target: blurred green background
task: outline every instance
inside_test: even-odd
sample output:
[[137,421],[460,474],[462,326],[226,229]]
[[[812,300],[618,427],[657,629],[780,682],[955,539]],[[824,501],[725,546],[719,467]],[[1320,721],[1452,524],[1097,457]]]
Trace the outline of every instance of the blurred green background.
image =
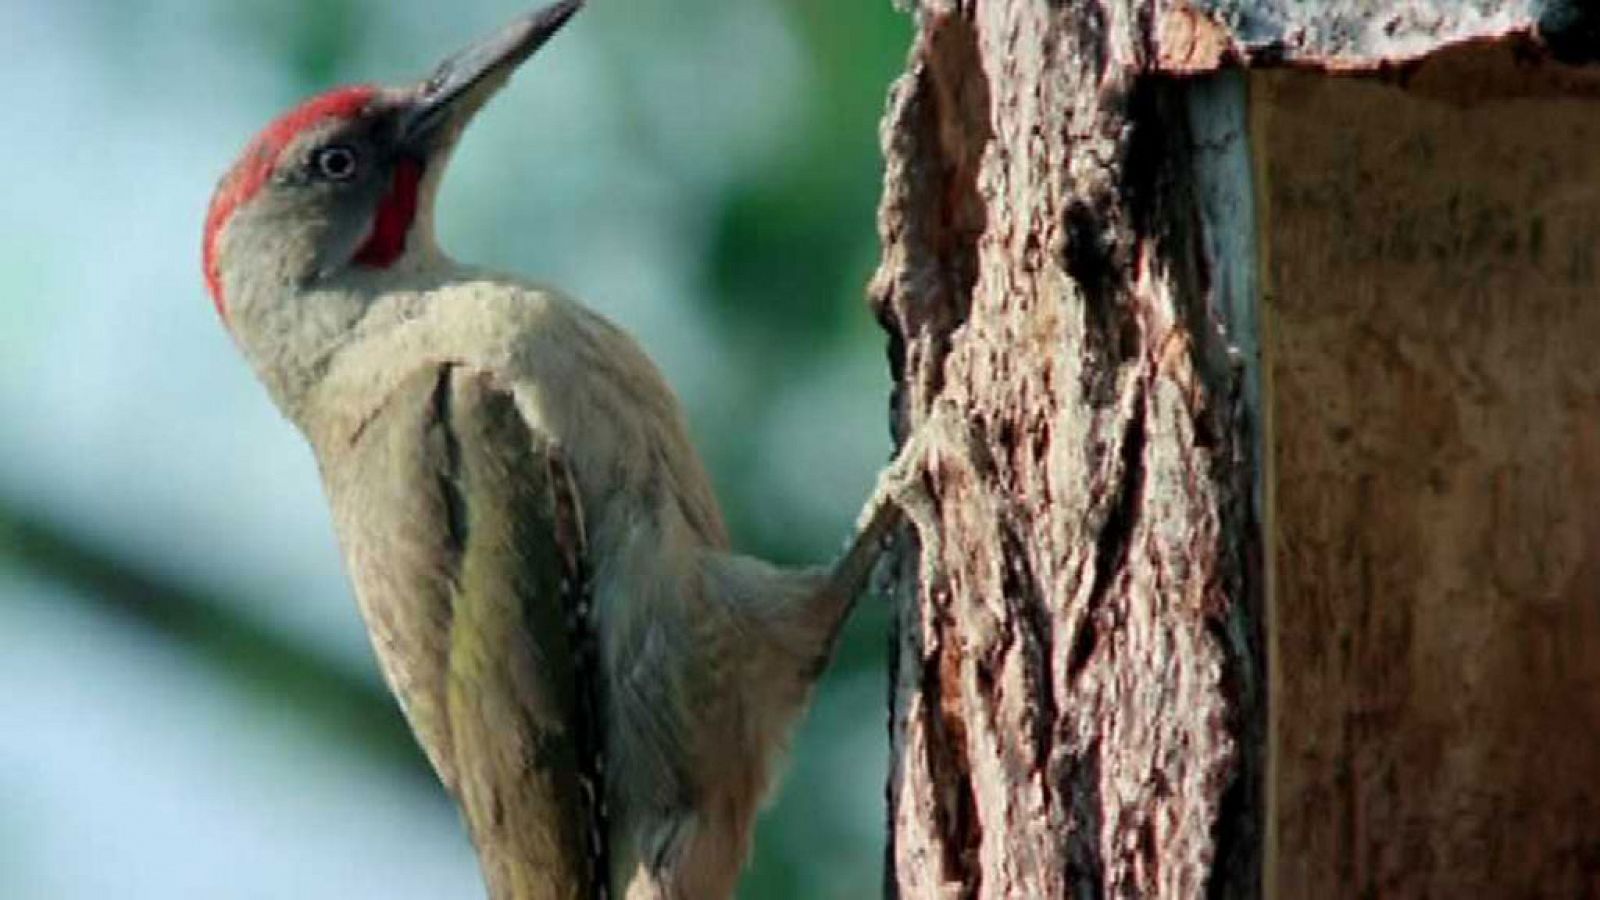
[[[10,0],[0,11],[1,104],[11,125],[0,145],[0,422],[0,898],[469,898],[483,895],[468,844],[379,683],[336,554],[310,455],[236,357],[200,286],[199,223],[214,183],[252,133],[283,107],[337,83],[420,78],[438,58],[526,8],[509,0]],[[876,257],[877,121],[911,29],[886,0],[595,0],[516,80],[469,131],[440,197],[441,243],[457,257],[558,283],[639,336],[681,394],[741,548],[782,562],[818,561],[837,551],[888,450],[884,342],[862,299]],[[783,788],[762,823],[743,898],[878,897],[884,833],[886,615],[869,600],[855,618],[799,736]]]

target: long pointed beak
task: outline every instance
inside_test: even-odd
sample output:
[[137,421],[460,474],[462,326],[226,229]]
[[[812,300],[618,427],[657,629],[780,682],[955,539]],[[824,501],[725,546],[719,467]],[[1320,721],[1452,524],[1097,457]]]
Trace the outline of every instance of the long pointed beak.
[[562,0],[519,18],[487,38],[466,48],[443,61],[425,81],[414,89],[409,107],[401,117],[401,141],[419,149],[436,147],[454,136],[507,80],[514,71],[562,28],[583,5],[583,0]]

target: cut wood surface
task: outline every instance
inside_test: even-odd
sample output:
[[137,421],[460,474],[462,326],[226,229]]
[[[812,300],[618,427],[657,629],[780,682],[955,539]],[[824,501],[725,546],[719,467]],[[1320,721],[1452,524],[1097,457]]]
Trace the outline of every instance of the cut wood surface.
[[1269,404],[1272,684],[1274,884],[1280,897],[1586,897],[1600,891],[1600,498],[1600,75],[1520,62],[1506,48],[1476,47],[1441,54],[1401,79],[1330,78],[1307,72],[1258,72],[1251,81],[1262,254],[1262,310]]

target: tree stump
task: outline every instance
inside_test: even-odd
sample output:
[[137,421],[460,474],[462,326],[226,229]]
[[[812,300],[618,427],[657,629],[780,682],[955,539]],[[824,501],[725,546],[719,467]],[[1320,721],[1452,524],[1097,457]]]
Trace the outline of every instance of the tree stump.
[[900,553],[891,713],[889,894],[912,898],[1600,896],[1600,752],[1587,737],[1600,716],[1600,75],[1579,65],[1600,46],[1588,7],[1555,2],[1386,0],[1156,2],[1152,0],[927,0],[915,6],[917,38],[884,120],[883,261],[871,295],[890,340],[896,434],[904,438],[939,401],[964,411],[969,438],[935,454],[926,474],[941,524],[940,557],[919,584],[916,546]]

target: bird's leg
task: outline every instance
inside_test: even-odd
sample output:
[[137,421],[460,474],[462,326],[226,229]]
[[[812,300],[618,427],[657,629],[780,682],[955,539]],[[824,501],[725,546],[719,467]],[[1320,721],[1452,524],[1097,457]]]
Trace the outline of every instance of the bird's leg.
[[937,507],[927,481],[930,467],[940,453],[968,454],[971,440],[963,413],[948,401],[937,402],[931,414],[918,424],[891,464],[881,472],[874,489],[859,518],[856,531],[843,557],[832,568],[824,592],[848,604],[864,587],[884,549],[887,538],[903,520],[912,523],[921,544],[919,576],[926,584],[937,578],[943,556],[943,542]]

